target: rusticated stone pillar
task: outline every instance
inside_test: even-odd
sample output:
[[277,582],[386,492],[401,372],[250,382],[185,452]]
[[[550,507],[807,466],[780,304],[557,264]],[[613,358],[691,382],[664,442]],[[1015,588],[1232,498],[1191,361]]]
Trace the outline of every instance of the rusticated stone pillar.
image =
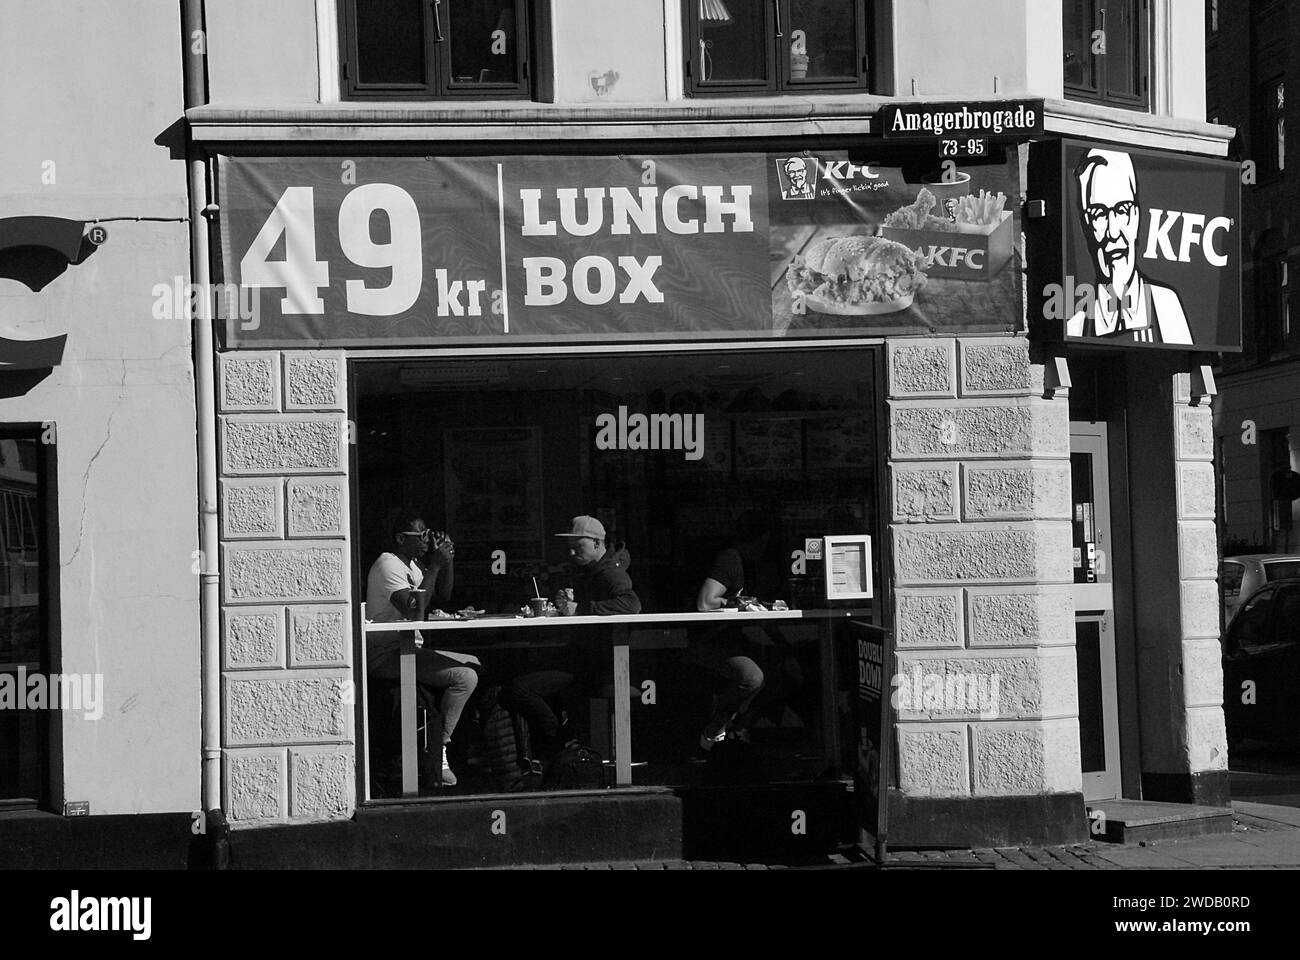
[[1081,839],[1084,833],[1072,595],[1071,493],[1068,400],[1043,398],[1042,367],[1032,364],[1023,337],[891,340],[887,352],[897,673],[893,689],[899,749],[899,788],[890,799],[891,841],[982,844]]

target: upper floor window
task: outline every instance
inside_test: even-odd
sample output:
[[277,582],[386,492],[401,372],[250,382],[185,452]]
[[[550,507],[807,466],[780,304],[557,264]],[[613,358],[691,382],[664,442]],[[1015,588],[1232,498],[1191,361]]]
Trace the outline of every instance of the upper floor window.
[[529,39],[526,0],[388,0],[340,0],[343,90],[347,98],[405,99],[470,98],[521,99],[531,96],[528,59]]
[[867,90],[869,65],[867,43],[869,4],[859,0],[683,0],[687,39],[686,81],[688,93],[700,96]]
[[1064,85],[1067,98],[1094,102],[1131,109],[1147,109],[1149,105],[1150,35],[1149,0],[1064,0]]
[[1285,130],[1285,84],[1283,79],[1276,78],[1261,85],[1256,102],[1256,145],[1254,152],[1257,156],[1259,180],[1264,181],[1279,178],[1286,169]]
[[1278,249],[1279,237],[1275,232],[1269,231],[1256,256],[1254,272],[1254,316],[1258,361],[1263,362],[1295,349],[1289,306],[1289,264],[1284,250]]

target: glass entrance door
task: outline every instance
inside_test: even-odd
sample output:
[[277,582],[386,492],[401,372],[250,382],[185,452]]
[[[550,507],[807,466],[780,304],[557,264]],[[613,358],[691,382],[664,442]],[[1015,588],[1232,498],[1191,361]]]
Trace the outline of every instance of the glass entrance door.
[[1111,539],[1109,481],[1105,424],[1075,423],[1071,424],[1072,508],[1074,586],[1081,764],[1085,801],[1117,798],[1120,793],[1115,634],[1111,560]]

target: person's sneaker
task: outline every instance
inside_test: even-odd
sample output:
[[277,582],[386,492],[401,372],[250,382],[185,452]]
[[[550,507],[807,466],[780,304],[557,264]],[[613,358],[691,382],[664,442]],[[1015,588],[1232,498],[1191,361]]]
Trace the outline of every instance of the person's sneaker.
[[727,736],[725,729],[714,736],[710,738],[706,733],[702,732],[699,739],[699,745],[702,750],[708,752],[717,743],[723,742]]
[[441,781],[444,786],[455,786],[457,783],[457,778],[444,758],[441,774]]

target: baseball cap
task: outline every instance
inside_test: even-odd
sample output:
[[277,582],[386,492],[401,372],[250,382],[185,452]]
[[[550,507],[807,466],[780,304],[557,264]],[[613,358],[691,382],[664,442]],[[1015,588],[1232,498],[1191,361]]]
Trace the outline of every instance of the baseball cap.
[[573,518],[571,530],[566,533],[555,534],[556,536],[576,538],[587,537],[604,541],[606,534],[604,527],[596,518],[589,516],[578,516]]

